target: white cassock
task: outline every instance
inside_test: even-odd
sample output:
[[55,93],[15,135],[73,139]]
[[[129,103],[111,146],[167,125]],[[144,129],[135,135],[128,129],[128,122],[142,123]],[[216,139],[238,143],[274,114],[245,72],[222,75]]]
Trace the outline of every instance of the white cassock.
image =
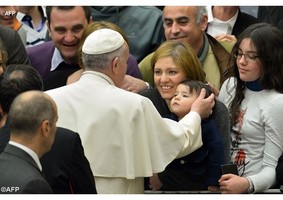
[[102,73],[91,71],[85,71],[79,81],[63,87],[46,91],[55,101],[57,105],[59,118],[56,126],[67,128],[79,133],[84,147],[85,154],[88,159],[95,178],[97,192],[102,194],[113,193],[118,193],[122,194],[131,193],[144,193],[144,187],[143,177],[148,177],[155,173],[163,171],[168,164],[177,157],[181,157],[190,153],[197,149],[202,145],[201,131],[201,118],[197,113],[191,112],[179,122],[162,118],[150,100],[138,94],[133,93],[117,88],[109,77]]

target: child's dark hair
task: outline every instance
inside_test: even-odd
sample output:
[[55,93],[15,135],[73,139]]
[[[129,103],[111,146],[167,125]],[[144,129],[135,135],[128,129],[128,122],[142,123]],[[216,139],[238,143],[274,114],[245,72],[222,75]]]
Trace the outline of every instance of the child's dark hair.
[[206,94],[205,98],[209,97],[213,92],[210,86],[200,81],[192,80],[185,80],[181,82],[178,84],[182,84],[185,85],[189,87],[189,92],[191,93],[195,90],[199,96],[200,93],[202,88],[204,88],[206,90]]

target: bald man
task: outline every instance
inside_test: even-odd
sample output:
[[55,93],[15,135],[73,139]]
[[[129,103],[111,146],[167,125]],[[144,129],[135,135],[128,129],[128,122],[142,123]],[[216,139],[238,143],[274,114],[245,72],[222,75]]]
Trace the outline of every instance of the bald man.
[[0,156],[0,177],[1,193],[11,194],[12,193],[39,193],[43,194],[48,193],[54,193],[42,174],[42,168],[39,160],[44,154],[50,150],[55,138],[56,127],[56,123],[58,119],[56,104],[48,95],[40,91],[29,91],[21,94],[16,97],[11,106],[9,114],[10,127],[11,133],[9,142]]

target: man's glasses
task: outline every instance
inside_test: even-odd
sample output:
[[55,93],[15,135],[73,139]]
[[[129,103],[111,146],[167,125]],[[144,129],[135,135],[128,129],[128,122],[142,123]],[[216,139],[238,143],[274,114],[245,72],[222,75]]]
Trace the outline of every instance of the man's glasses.
[[256,59],[260,57],[256,52],[248,52],[244,53],[239,51],[236,51],[234,55],[235,58],[237,59],[241,59],[243,55],[244,57],[247,62],[251,62],[256,60]]

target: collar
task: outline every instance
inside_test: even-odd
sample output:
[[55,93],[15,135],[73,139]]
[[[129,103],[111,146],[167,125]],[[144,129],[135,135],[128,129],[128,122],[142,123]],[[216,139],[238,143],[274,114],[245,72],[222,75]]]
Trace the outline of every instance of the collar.
[[112,85],[116,86],[115,85],[113,81],[110,77],[103,73],[95,71],[90,71],[91,70],[87,71],[84,71],[82,74],[82,76],[85,76],[94,75],[102,79],[111,85]]
[[256,81],[246,82],[246,85],[249,90],[257,92],[263,90],[262,86],[260,85],[259,80],[254,80]]
[[[40,12],[42,15],[42,17],[43,15],[46,21],[46,10],[44,6],[38,6],[38,8]],[[17,12],[16,18],[20,21],[22,21],[23,18],[26,14],[19,11],[20,12]]]
[[214,17],[213,18],[212,11],[212,7],[211,7],[209,8],[208,9],[208,20],[207,33],[208,33],[213,36],[223,33],[226,34],[232,34],[232,31],[237,19],[239,12],[239,10],[237,10],[237,11],[233,17],[226,21],[223,21],[218,19]]
[[[41,19],[40,23],[38,27],[34,27],[33,20],[31,16],[23,13],[20,14],[19,18],[17,17],[20,21],[38,32],[39,32],[44,28],[46,21],[45,13],[44,12],[42,8],[42,6],[37,6],[38,9],[41,15]],[[19,14],[18,12],[17,16]]]
[[202,47],[198,53],[197,56],[199,59],[203,67],[203,64],[207,56],[207,55],[209,48],[209,42],[207,37],[205,33],[204,35],[203,33],[204,43]]
[[64,62],[64,60],[61,55],[58,49],[57,50],[56,46],[52,57],[51,63],[51,67],[50,71],[54,71],[58,66],[60,63]]
[[222,23],[227,23],[228,24],[233,28],[237,19],[239,11],[240,10],[238,10],[233,17],[226,21],[223,21],[216,18],[214,18],[214,21]]
[[34,151],[27,147],[21,144],[17,143],[13,141],[9,141],[9,144],[17,147],[21,149],[27,153],[33,158],[40,170],[41,171],[42,171],[42,167],[40,163],[39,159],[37,155]]

